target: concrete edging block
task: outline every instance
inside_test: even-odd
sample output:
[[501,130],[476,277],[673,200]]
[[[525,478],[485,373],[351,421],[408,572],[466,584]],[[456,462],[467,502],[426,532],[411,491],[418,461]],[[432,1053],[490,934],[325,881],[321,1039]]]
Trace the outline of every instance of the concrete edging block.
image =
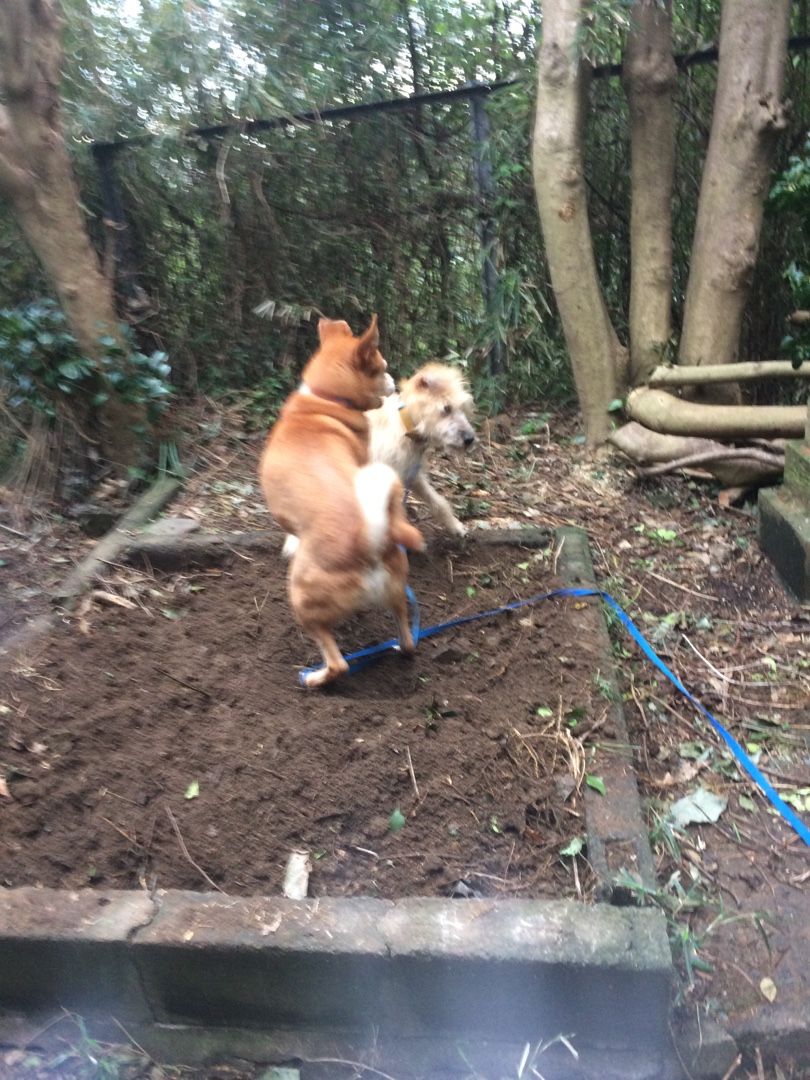
[[786,486],[775,488],[763,488],[759,490],[758,502],[760,518],[759,535],[761,545],[776,569],[783,583],[801,601],[810,601],[810,504],[797,497]]
[[341,898],[304,901],[168,891],[154,894],[83,891],[75,893],[25,888],[0,892],[0,1007],[28,1011],[61,1006],[91,1015],[111,1014],[125,1021],[245,1027],[268,1031],[322,1031],[326,1037],[376,1028],[388,1037],[533,1040],[541,1033],[575,1033],[583,1043],[622,1047],[642,1045],[660,1050],[666,1045],[671,968],[664,917],[657,911],[555,901],[412,899],[397,902]]
[[[633,903],[631,891],[616,880],[623,871],[630,873],[646,888],[655,889],[656,879],[653,858],[635,777],[630,739],[624,714],[606,617],[598,599],[587,602],[590,610],[582,613],[592,619],[601,653],[599,675],[610,696],[606,703],[607,713],[612,731],[611,747],[600,752],[593,769],[601,775],[606,789],[606,796],[590,788],[585,789],[585,815],[589,860],[597,878],[597,898],[615,903]],[[555,532],[559,573],[567,587],[598,588],[590,553],[587,533],[579,527],[560,527]]]
[[147,893],[137,892],[83,890],[75,891],[23,887],[14,889],[0,889],[0,1006],[23,1010],[62,1006],[92,1012],[100,1009],[142,1020],[152,1016],[142,989],[130,943],[134,934],[152,920],[157,908]]

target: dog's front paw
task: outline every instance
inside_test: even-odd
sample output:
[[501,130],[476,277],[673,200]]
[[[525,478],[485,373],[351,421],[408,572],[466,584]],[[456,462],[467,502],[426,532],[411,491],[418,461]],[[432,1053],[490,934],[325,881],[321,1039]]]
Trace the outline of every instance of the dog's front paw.
[[465,537],[468,533],[468,529],[461,521],[456,518],[453,518],[449,525],[449,529],[452,534],[458,537]]

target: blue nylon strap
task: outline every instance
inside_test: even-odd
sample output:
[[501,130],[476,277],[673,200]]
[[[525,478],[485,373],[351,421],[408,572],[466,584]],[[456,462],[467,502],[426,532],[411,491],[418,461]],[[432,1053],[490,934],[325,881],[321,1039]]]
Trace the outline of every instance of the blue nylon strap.
[[[406,590],[412,613],[412,632],[415,643],[451,629],[536,604],[543,600],[559,597],[598,597],[611,608],[643,653],[667,678],[675,687],[709,722],[725,743],[741,769],[756,783],[777,811],[791,826],[805,843],[810,847],[810,830],[780,795],[734,737],[686,688],[680,680],[656,653],[644,636],[619,604],[610,594],[594,588],[561,588],[520,600],[489,610],[455,618],[445,622],[424,628],[420,627],[419,607],[410,586]],[[349,675],[359,671],[387,652],[398,649],[398,641],[394,638],[347,655],[345,658],[349,664]],[[302,684],[305,675],[319,668],[308,668],[300,673]]]

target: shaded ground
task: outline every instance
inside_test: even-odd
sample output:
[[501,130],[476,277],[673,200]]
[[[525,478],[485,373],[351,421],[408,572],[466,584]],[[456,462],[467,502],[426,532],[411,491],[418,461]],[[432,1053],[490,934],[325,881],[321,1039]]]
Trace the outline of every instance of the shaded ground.
[[[466,459],[437,460],[431,474],[462,515],[500,525],[513,520],[540,525],[579,524],[590,531],[598,578],[627,609],[684,682],[747,747],[781,792],[807,819],[810,790],[810,612],[788,598],[757,544],[755,507],[696,478],[680,476],[644,482],[618,460],[594,464],[580,459],[570,418],[523,414],[519,420],[489,424],[477,449]],[[741,777],[714,735],[673,690],[642,661],[631,644],[615,632],[616,648],[641,788],[646,799],[657,858],[659,889],[652,899],[672,916],[674,950],[684,979],[679,999],[684,1016],[716,1016],[733,1029],[763,1027],[793,1009],[800,1015],[810,997],[808,853],[801,841],[769,812],[756,788]],[[177,509],[209,528],[262,528],[270,521],[258,497],[253,472],[261,441],[232,426],[199,448],[199,467]],[[673,830],[666,821],[672,802],[701,785],[727,802],[718,822]],[[753,1053],[732,1075],[761,1075]],[[408,775],[399,771],[396,792],[408,790]],[[39,576],[52,573],[46,549]],[[801,1075],[783,1059],[784,1076]],[[438,599],[437,610],[445,617],[452,612]],[[566,642],[566,652],[577,658],[575,642]],[[547,586],[548,570],[542,570],[538,584]],[[388,840],[398,844],[410,827]]]

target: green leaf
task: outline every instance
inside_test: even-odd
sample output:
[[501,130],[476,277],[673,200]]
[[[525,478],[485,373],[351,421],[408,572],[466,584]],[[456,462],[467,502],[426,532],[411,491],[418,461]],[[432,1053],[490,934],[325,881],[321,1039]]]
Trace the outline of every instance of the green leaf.
[[616,412],[621,411],[624,407],[624,403],[622,399],[616,398],[611,401],[607,408],[607,412]]
[[677,538],[677,532],[674,530],[666,528],[656,528],[649,533],[655,538],[663,542],[671,542]]
[[587,786],[588,786],[603,796],[606,794],[606,788],[602,777],[589,774],[585,777]]
[[538,706],[536,710],[536,715],[543,717],[549,717],[553,716],[553,710],[546,706]]
[[198,797],[200,793],[200,789],[199,782],[195,780],[189,784],[184,794],[184,799],[190,800]]
[[756,808],[756,804],[750,796],[743,794],[741,794],[738,799],[740,807],[750,813],[755,812]]
[[389,817],[388,826],[390,832],[398,832],[406,825],[406,819],[400,809],[396,808]]
[[584,837],[579,836],[574,838],[560,850],[560,854],[564,856],[574,857],[580,854],[584,846]]
[[466,595],[470,598],[474,598],[477,591],[475,587],[470,585],[466,589]]
[[497,835],[501,835],[503,831],[498,819],[496,815],[492,815],[489,823],[491,831]]

